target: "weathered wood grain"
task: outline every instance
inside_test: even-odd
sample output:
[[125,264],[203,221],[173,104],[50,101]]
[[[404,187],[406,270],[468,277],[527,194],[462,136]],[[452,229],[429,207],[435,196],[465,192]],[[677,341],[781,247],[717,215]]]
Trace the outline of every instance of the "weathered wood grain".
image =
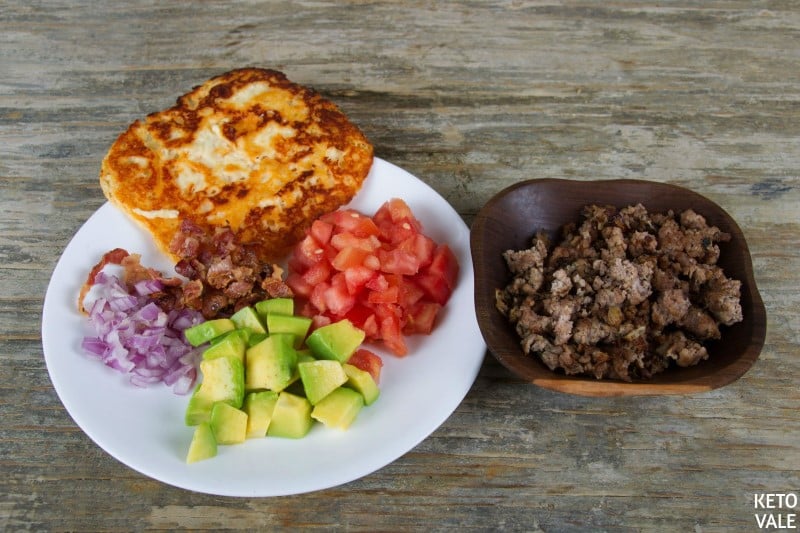
[[[440,2],[35,2],[14,0],[0,4],[0,459],[0,530],[282,529],[331,527],[370,531],[463,529],[536,531],[637,530],[715,531],[754,530],[754,492],[800,492],[800,358],[800,290],[800,178],[800,9],[789,1],[560,2],[538,1]],[[396,462],[358,481],[319,493],[272,499],[232,499],[193,494],[147,479],[105,454],[80,431],[61,405],[49,381],[40,344],[40,310],[52,269],[71,236],[104,199],[95,179],[105,150],[130,121],[171,104],[178,95],[216,73],[248,64],[277,68],[335,100],[374,142],[377,155],[410,170],[447,198],[467,222],[497,190],[530,177],[563,177],[578,180],[635,177],[680,184],[712,198],[735,218],[747,236],[768,315],[767,341],[760,360],[740,381],[717,391],[685,397],[588,399],[556,394],[520,383],[488,356],[467,399],[435,433]]]

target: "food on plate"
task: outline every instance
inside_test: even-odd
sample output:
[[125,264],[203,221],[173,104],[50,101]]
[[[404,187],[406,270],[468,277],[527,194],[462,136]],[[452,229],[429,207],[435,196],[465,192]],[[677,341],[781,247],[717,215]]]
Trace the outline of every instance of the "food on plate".
[[306,340],[306,344],[320,357],[344,363],[348,360],[365,339],[365,333],[354,325],[347,319],[316,328]]
[[[201,328],[234,328],[234,321],[244,321],[249,304],[270,297],[286,297],[293,294],[282,278],[283,270],[278,266],[260,261],[252,251],[252,246],[239,244],[229,228],[217,228],[211,236],[185,220],[172,242],[181,257],[174,270],[182,276],[167,277],[158,270],[141,265],[141,256],[119,248],[107,252],[91,270],[79,293],[78,309],[87,314],[96,334],[84,340],[84,351],[100,358],[108,365],[131,374],[131,381],[140,386],[160,381],[172,386],[176,393],[184,394],[190,390],[196,376],[196,363],[191,350],[192,338],[184,339],[182,329],[208,318]],[[96,286],[106,286],[103,299],[96,299],[89,312],[85,304],[89,291]],[[103,270],[107,265],[119,265],[122,269],[121,280],[106,275]],[[148,325],[148,319],[153,324],[146,340],[141,333]],[[216,336],[220,331],[208,331],[206,335]],[[161,315],[168,317],[169,321],[165,327]],[[197,339],[195,345],[205,342]]]
[[230,227],[215,227],[210,234],[190,220],[184,220],[171,240],[170,248],[177,259],[175,271],[188,280],[182,286],[178,298],[165,304],[199,310],[206,319],[230,316],[241,309],[268,298],[288,297],[292,295],[291,289],[283,282],[283,271],[278,265],[260,260],[255,244],[242,244]]
[[355,419],[365,403],[364,397],[356,390],[345,388],[337,388],[315,405],[311,413],[312,418],[321,422],[327,426],[340,429],[347,429]]
[[192,463],[213,457],[217,455],[218,451],[217,443],[209,423],[203,422],[198,425],[195,430],[193,435],[187,455],[187,463]]
[[[78,308],[88,314],[88,322],[93,331],[82,340],[82,348],[87,355],[97,358],[108,366],[128,375],[131,383],[141,387],[162,382],[178,394],[187,394],[195,382],[197,355],[182,334],[188,328],[196,325],[203,319],[199,313],[190,309],[163,309],[160,305],[162,297],[177,288],[176,278],[165,278],[158,271],[141,266],[139,255],[116,249],[105,254],[93,269],[80,291]],[[104,270],[107,265],[119,265],[122,271],[119,277]],[[89,295],[93,296],[87,310],[86,302]]]
[[665,370],[673,363],[683,367],[695,365],[709,356],[704,342],[720,338],[720,326],[729,326],[743,320],[740,298],[741,282],[727,277],[717,264],[720,254],[719,243],[728,241],[730,236],[714,226],[709,226],[704,217],[690,209],[681,212],[649,213],[642,204],[619,208],[590,204],[583,209],[581,222],[567,224],[558,243],[552,247],[546,234],[536,234],[530,249],[506,251],[503,255],[513,278],[505,288],[496,290],[496,308],[514,324],[525,354],[536,354],[552,370],[560,369],[568,374],[584,374],[628,381],[651,377]]
[[186,330],[186,337],[203,350],[200,365],[200,381],[187,403],[184,420],[187,426],[197,426],[185,460],[190,463],[216,456],[218,445],[237,444],[251,438],[278,437],[298,439],[305,436],[317,421],[330,428],[346,429],[352,424],[363,407],[373,404],[379,396],[378,379],[382,362],[378,356],[360,347],[365,334],[345,319],[322,326],[309,333],[311,322],[310,318],[292,315],[294,307],[292,299],[282,298],[259,302],[241,310],[234,317],[206,321]]
[[396,355],[402,356],[409,352],[403,335],[418,333],[429,334],[432,330],[439,312],[449,299],[457,282],[459,267],[456,257],[446,244],[438,244],[425,234],[421,223],[403,200],[395,198],[384,203],[372,217],[351,209],[341,209],[314,221],[303,239],[296,245],[288,262],[289,270],[286,282],[296,296],[305,300],[301,313],[312,318],[318,326],[345,318],[364,331],[367,340],[381,342]]
[[216,76],[177,99],[174,106],[134,122],[112,145],[102,163],[100,183],[106,198],[152,234],[161,251],[177,259],[181,258],[170,245],[183,221],[188,221],[210,236],[220,227],[228,227],[239,242],[253,245],[261,261],[274,261],[283,257],[314,219],[348,202],[360,188],[373,162],[373,148],[363,134],[335,105],[311,89],[292,82],[278,71],[244,67]]

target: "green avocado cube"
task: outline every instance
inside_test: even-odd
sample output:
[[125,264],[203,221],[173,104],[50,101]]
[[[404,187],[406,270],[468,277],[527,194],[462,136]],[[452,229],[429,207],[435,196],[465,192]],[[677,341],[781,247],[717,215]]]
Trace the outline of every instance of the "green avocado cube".
[[299,375],[303,385],[306,397],[312,405],[315,405],[321,400],[337,388],[346,382],[348,378],[342,366],[338,361],[328,360],[315,360],[315,361],[299,363],[298,366]]
[[347,429],[353,422],[364,405],[364,400],[362,395],[356,391],[348,388],[338,388],[329,394],[316,405],[312,410],[311,417],[321,422],[328,427],[340,429]]
[[195,462],[213,457],[217,455],[217,443],[215,439],[213,431],[208,423],[203,422],[196,427],[187,453],[186,462],[190,464]]
[[310,415],[312,408],[311,404],[306,398],[283,391],[279,394],[267,432],[268,436],[291,438],[295,439],[304,437],[310,430],[313,424],[313,420]]
[[294,311],[294,301],[290,298],[273,298],[257,302],[255,305],[256,312],[264,319],[270,314],[293,315]]
[[297,355],[292,345],[293,341],[293,336],[286,334],[276,334],[269,336],[259,343],[247,349],[246,354],[246,372],[245,387],[247,391],[267,389],[279,392],[291,383],[296,370],[297,360]]
[[261,333],[251,332],[248,337],[247,344],[247,348],[254,346],[262,341],[268,337],[267,333]]
[[246,306],[234,313],[230,318],[238,329],[248,329],[256,333],[266,333],[266,330],[262,321],[253,307]]
[[187,341],[193,346],[199,346],[223,334],[235,329],[235,325],[232,320],[225,318],[208,320],[184,330],[184,335]]
[[242,442],[246,439],[246,435],[248,416],[246,413],[223,402],[215,402],[212,407],[209,424],[216,440],[217,444],[237,444]]
[[345,363],[360,345],[364,341],[365,335],[364,331],[356,327],[348,320],[344,319],[316,329],[306,338],[306,344],[312,351],[317,358],[333,360]]
[[378,398],[380,391],[371,374],[352,365],[348,364],[343,364],[343,369],[348,378],[345,386],[353,389],[360,393],[364,398],[365,405],[371,405]]
[[[296,351],[297,358],[296,361],[299,368],[299,363],[315,361],[318,360],[312,356],[309,350],[305,349],[297,350]],[[291,385],[300,380],[300,376],[298,368],[296,368],[291,379],[290,384]],[[295,389],[297,393],[303,395],[305,394],[301,383],[300,387]]]
[[185,414],[185,424],[188,426],[197,426],[198,424],[210,422],[210,412],[213,404],[214,403],[203,396],[198,396],[198,392],[200,391],[200,386],[198,385],[189,400]]
[[297,360],[298,364],[302,362],[308,362],[317,360],[309,349],[300,349],[296,350],[297,356]]
[[238,329],[229,332],[218,338],[213,341],[210,347],[205,350],[202,357],[204,360],[213,359],[220,357],[233,357],[238,359],[243,362],[247,345],[247,339],[249,336],[246,330]]
[[264,437],[270,424],[272,416],[278,397],[278,393],[271,391],[261,391],[259,392],[252,392],[246,395],[244,400],[243,409],[248,416],[247,423],[246,438],[251,438]]
[[306,317],[275,314],[269,314],[266,316],[267,328],[270,335],[277,333],[285,333],[294,335],[295,339],[294,344],[295,349],[301,347],[311,325],[312,319]]
[[185,415],[185,421],[187,425],[194,425],[209,420],[211,409],[215,402],[225,402],[237,408],[241,407],[244,397],[244,366],[241,360],[234,357],[219,357],[212,359],[200,361],[200,369],[202,380],[191,397]]

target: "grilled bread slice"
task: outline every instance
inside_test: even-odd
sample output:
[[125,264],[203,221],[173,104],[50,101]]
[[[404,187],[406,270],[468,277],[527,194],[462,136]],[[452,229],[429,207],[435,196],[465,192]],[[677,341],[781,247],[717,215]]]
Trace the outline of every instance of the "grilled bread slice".
[[151,233],[161,251],[174,258],[169,246],[183,219],[189,219],[210,234],[218,227],[230,227],[241,244],[255,244],[261,259],[273,262],[284,256],[315,218],[348,202],[360,188],[373,162],[373,148],[363,134],[336,106],[311,89],[289,81],[282,72],[253,68],[233,70],[211,79],[179,98],[175,106],[134,122],[111,147],[102,164],[99,182],[106,197]]

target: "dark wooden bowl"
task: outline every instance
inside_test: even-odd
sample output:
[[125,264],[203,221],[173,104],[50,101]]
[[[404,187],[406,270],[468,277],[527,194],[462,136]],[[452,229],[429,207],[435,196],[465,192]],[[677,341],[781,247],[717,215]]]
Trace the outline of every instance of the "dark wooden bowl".
[[[478,323],[489,350],[505,367],[526,381],[551,390],[589,396],[655,395],[698,393],[718,388],[733,382],[746,373],[757,359],[764,344],[766,328],[766,311],[755,283],[751,257],[741,229],[725,211],[709,199],[684,188],[667,184],[638,180],[576,181],[557,179],[536,179],[515,184],[498,193],[479,212],[471,228],[471,249],[475,272],[475,300]],[[528,248],[536,231],[546,231],[553,239],[565,223],[579,220],[582,206],[593,203],[620,207],[641,203],[651,212],[680,211],[690,208],[706,217],[708,222],[731,234],[731,241],[720,244],[721,254],[719,263],[727,275],[742,282],[741,300],[744,320],[730,327],[721,327],[722,339],[705,344],[710,357],[696,366],[688,368],[673,367],[651,379],[629,383],[615,380],[598,380],[592,377],[569,376],[549,370],[536,356],[524,356],[515,330],[495,306],[495,290],[506,286],[511,277],[501,254],[506,250]]]

